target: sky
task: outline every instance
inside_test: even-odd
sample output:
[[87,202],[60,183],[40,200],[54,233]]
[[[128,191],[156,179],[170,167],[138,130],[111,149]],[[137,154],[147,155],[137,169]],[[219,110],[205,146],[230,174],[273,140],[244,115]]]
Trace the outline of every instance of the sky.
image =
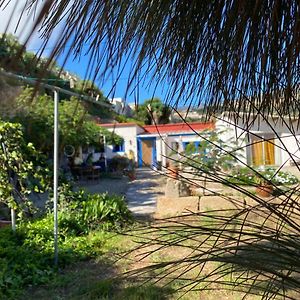
[[[125,98],[128,103],[139,101],[140,104],[145,100],[155,96],[160,98],[163,100],[166,94],[166,83],[162,82],[157,85],[148,78],[146,79],[144,84],[139,84],[137,89],[129,90],[126,95],[127,87],[127,83],[130,73],[130,62],[125,65],[124,71],[117,82],[114,77],[105,78],[105,80],[95,81],[106,97],[118,97]],[[35,15],[31,14],[32,15],[23,14],[21,21],[20,16],[27,0],[6,0],[0,9],[0,33],[7,32],[11,33],[18,37],[19,41],[23,44],[26,39],[29,32],[30,32],[34,22]],[[88,63],[88,56],[82,54],[79,59],[75,59],[72,55],[64,66],[64,69],[73,73],[84,79]],[[27,51],[37,52],[42,43],[38,33],[35,33],[27,45]],[[49,45],[43,55],[46,56],[52,51],[51,40]],[[63,65],[63,57],[58,57],[57,61],[59,65]],[[59,27],[52,37],[59,33]],[[41,6],[37,6],[36,11],[38,12]]]

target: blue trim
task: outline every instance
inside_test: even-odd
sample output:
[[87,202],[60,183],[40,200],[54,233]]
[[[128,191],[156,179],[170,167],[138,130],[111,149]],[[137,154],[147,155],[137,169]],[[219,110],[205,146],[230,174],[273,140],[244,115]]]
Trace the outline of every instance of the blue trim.
[[142,140],[151,140],[152,142],[152,160],[151,164],[152,166],[156,166],[157,164],[157,157],[156,142],[156,137],[137,137],[138,153],[138,167],[142,167],[143,165],[142,154]]
[[112,152],[116,153],[117,152],[125,152],[125,143],[123,140],[123,143],[119,145],[113,145],[113,147]]
[[187,145],[191,142],[182,142],[183,149],[185,150]]
[[153,140],[152,155],[152,167],[157,167],[157,154],[156,143],[156,139]]
[[142,165],[142,150],[141,139],[139,138],[137,138],[137,148],[138,154],[137,152],[138,156],[138,167],[141,167]]
[[199,141],[184,141],[186,142],[182,142],[183,148],[185,151],[187,146],[187,145],[191,143],[193,143],[195,147],[195,153],[198,153],[199,151],[199,147],[201,142]]
[[[182,134],[178,133],[172,133],[174,134],[170,133],[169,135],[169,133],[166,135],[171,136],[180,136],[178,137],[183,136],[199,136],[198,134],[193,132],[194,133],[186,133]],[[147,137],[143,137],[143,133],[142,135],[137,135],[138,138],[146,139],[150,139],[159,137],[161,136],[157,133],[156,132],[156,136],[152,137],[154,136]]]

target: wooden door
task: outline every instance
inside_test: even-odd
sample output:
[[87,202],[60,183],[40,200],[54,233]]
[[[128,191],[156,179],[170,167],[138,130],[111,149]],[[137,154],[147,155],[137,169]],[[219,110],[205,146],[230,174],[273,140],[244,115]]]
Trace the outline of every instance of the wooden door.
[[142,143],[142,159],[143,165],[147,166],[151,166],[152,162],[153,143],[153,141],[151,140],[142,140],[141,145]]

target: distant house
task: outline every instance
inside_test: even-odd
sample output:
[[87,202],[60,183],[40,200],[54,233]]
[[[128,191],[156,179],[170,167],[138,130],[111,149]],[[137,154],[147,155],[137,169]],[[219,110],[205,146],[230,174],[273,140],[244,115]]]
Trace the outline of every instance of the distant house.
[[134,153],[138,166],[151,166],[153,167],[162,166],[166,167],[167,163],[167,156],[175,149],[182,152],[186,146],[191,142],[200,143],[201,140],[197,133],[207,129],[211,130],[215,128],[214,123],[210,122],[206,123],[200,122],[188,124],[182,123],[172,124],[154,125],[140,126],[134,123],[124,123],[98,124],[102,127],[104,127],[110,131],[115,133],[124,138],[124,143],[121,145],[106,145],[106,158],[109,159],[116,155],[123,155],[128,154],[131,149]]
[[299,162],[300,158],[300,136],[299,123],[298,119],[291,120],[290,118],[285,119],[281,117],[271,116],[265,118],[255,115],[247,115],[247,119],[241,114],[237,117],[231,113],[225,112],[216,122],[216,128],[227,128],[224,138],[235,138],[244,157],[243,161],[249,165],[256,166],[266,165],[267,166],[278,166],[291,164],[294,161]]
[[171,154],[173,150],[183,151],[189,143],[193,143],[197,147],[201,142],[201,133],[205,130],[221,130],[225,129],[220,138],[224,141],[229,140],[235,140],[239,148],[241,163],[256,166],[266,165],[273,166],[286,165],[292,163],[294,158],[296,162],[300,161],[300,129],[293,136],[289,127],[297,128],[298,119],[285,124],[276,117],[272,117],[265,119],[255,116],[248,118],[246,122],[242,117],[238,118],[234,118],[231,114],[225,112],[213,122],[176,123],[174,124],[152,125],[140,126],[134,123],[124,123],[98,124],[123,137],[124,141],[123,145],[106,145],[106,157],[109,159],[116,155],[123,155],[128,154],[131,149],[134,152],[137,166],[167,167],[167,157]]
[[109,100],[113,107],[113,110],[118,114],[123,115],[129,117],[131,117],[133,113],[133,111],[131,107],[127,104],[125,99],[121,98],[113,98]]

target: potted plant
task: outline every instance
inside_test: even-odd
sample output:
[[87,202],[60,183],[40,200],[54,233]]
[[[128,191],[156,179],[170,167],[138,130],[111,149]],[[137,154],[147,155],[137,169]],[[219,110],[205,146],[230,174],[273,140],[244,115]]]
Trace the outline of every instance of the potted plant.
[[256,186],[256,194],[262,197],[266,198],[272,196],[273,192],[273,186],[271,182],[262,177],[258,176],[256,176],[255,181],[257,185]]

